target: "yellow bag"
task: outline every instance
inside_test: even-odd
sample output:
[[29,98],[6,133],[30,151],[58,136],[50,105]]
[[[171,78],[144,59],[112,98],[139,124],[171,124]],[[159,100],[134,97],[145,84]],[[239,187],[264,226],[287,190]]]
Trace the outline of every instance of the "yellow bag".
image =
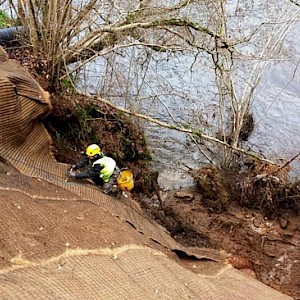
[[134,185],[133,175],[131,171],[127,170],[122,170],[124,171],[121,171],[117,179],[119,189],[123,191],[130,191],[133,189]]

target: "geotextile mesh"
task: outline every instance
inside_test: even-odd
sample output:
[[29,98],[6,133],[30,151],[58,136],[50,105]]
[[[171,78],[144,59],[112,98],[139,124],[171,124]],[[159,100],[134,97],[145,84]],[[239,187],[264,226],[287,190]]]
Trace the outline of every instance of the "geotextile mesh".
[[[41,264],[8,270],[0,274],[0,281],[5,289],[1,299],[19,299],[52,299],[54,294],[56,299],[225,299],[209,279],[199,280],[198,276],[182,268],[160,253],[156,253],[146,248],[127,249],[122,252],[115,248],[115,252],[95,251],[90,253],[78,250],[78,254],[71,255],[67,253],[59,258]],[[18,278],[18,283],[13,279]]]
[[[0,202],[3,206],[1,211],[7,218],[0,221],[0,229],[8,234],[3,243],[10,245],[5,255],[15,255],[11,260],[13,267],[6,264],[0,271],[0,299],[157,299],[290,299],[285,296],[227,266],[211,276],[204,271],[199,275],[183,267],[155,248],[154,240],[168,250],[180,250],[199,258],[222,260],[222,256],[215,251],[196,249],[188,249],[174,241],[167,232],[129,205],[102,193],[92,185],[85,185],[66,181],[67,166],[56,161],[51,153],[51,139],[41,120],[52,110],[49,95],[38,84],[17,62],[6,59],[0,46],[0,159],[18,172],[7,172],[6,167],[0,168]],[[84,236],[87,231],[98,234],[99,241]],[[49,235],[38,235],[37,230],[43,232],[47,229]],[[69,242],[71,246],[76,245],[77,249],[64,251],[69,247]],[[102,218],[97,219],[97,208]],[[21,176],[16,173],[21,173],[30,177]],[[58,211],[57,202],[62,205]],[[67,226],[60,220],[66,220]],[[73,225],[76,229],[70,233]],[[117,226],[109,231],[110,226]],[[109,215],[106,220],[104,213]],[[18,260],[18,250],[21,254]],[[115,244],[118,239],[119,247]],[[100,223],[105,219],[107,223]]]
[[1,299],[110,299],[237,299],[291,299],[236,271],[229,267],[221,269],[219,273],[212,276],[198,275],[187,270],[171,260],[166,256],[149,248],[132,245],[126,247],[113,249],[67,251],[61,256],[36,264],[30,264],[0,271],[0,281],[2,289]]
[[59,163],[55,160],[51,152],[51,138],[41,121],[51,110],[51,104],[49,98],[49,94],[43,90],[31,76],[15,61],[9,60],[5,62],[0,62],[0,156],[21,172],[29,176],[42,178],[73,193],[81,198],[92,202],[116,216],[133,224],[135,228],[150,238],[157,241],[168,248],[172,249],[183,248],[177,243],[164,231],[152,222],[148,220],[130,206],[103,194],[95,187],[91,185],[84,185],[72,182],[67,182],[66,177],[67,165]]
[[[77,183],[70,182],[66,182],[66,176],[67,166],[56,161],[51,153],[51,139],[47,131],[43,125],[39,120],[50,112],[51,106],[49,99],[49,95],[36,84],[31,83],[33,80],[28,73],[18,71],[20,67],[16,62],[8,62],[2,63],[0,74],[0,156],[25,175],[42,178],[56,185],[66,189],[86,200],[91,201],[117,216],[134,224],[136,228],[148,236],[163,243],[168,247],[175,244],[173,240],[161,230],[157,231],[157,228],[139,214],[120,202],[103,194],[95,186],[84,186]],[[13,82],[10,73],[17,74],[22,74],[20,77],[13,76]],[[24,88],[28,84],[30,88]]]

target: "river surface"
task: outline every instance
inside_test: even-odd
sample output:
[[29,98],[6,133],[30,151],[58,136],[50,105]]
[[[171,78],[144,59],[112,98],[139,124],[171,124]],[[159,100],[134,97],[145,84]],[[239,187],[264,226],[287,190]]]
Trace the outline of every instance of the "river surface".
[[[255,123],[255,128],[249,140],[246,145],[253,151],[258,151],[268,158],[274,160],[278,158],[290,159],[300,151],[300,80],[299,59],[300,43],[295,43],[290,49],[293,53],[290,60],[270,65],[265,72],[261,81],[254,94],[253,112]],[[164,189],[175,188],[192,184],[189,176],[186,176],[182,164],[183,163],[191,167],[195,167],[205,161],[203,155],[195,148],[186,143],[186,136],[181,134],[164,129],[160,129],[150,124],[146,124],[147,135],[154,154],[154,166],[161,172],[160,177],[160,184]],[[201,70],[196,70],[192,73],[187,70],[183,70],[181,78],[176,78],[176,74],[170,72],[169,75],[175,82],[180,82],[183,86],[188,88],[195,99],[198,91],[194,84],[197,80],[207,81],[209,85],[209,76],[204,77],[199,74]],[[185,117],[181,110],[193,109],[193,114],[203,114],[203,106],[193,107],[181,102],[173,103],[171,101],[168,108],[172,110],[174,116],[178,118]],[[292,174],[296,175],[300,174],[300,166],[299,161],[295,160],[292,165]],[[203,94],[198,96],[200,102],[205,98],[206,102],[210,97],[204,91],[204,98]],[[205,112],[209,115],[210,109]],[[163,110],[161,107],[160,114]]]

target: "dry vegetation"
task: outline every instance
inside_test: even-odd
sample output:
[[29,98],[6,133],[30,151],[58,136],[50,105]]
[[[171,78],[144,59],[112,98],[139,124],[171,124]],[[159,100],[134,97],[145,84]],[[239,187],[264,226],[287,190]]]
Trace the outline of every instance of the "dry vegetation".
[[255,209],[259,209],[269,217],[275,217],[279,216],[283,213],[289,212],[295,215],[299,214],[300,206],[300,181],[291,181],[288,175],[290,168],[289,164],[283,168],[263,162],[257,160],[253,160],[248,158],[244,162],[243,168],[238,168],[225,170],[212,166],[205,166],[191,173],[194,177],[199,190],[202,196],[202,200],[204,204],[219,212],[224,211],[231,204],[235,205],[238,204],[244,207]]

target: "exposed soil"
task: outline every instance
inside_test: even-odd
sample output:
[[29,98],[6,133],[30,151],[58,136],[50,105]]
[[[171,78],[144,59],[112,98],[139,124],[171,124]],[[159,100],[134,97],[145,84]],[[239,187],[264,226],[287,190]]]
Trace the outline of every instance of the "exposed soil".
[[230,255],[228,261],[236,268],[246,272],[260,281],[296,299],[300,299],[300,220],[299,216],[300,202],[300,182],[295,180],[292,184],[288,177],[289,168],[282,168],[264,163],[246,159],[242,168],[227,170],[221,169],[210,165],[204,166],[198,170],[191,170],[190,173],[194,176],[196,185],[193,189],[168,192],[151,199],[141,198],[143,205],[148,212],[170,231],[173,237],[184,245],[214,248],[224,250]]

